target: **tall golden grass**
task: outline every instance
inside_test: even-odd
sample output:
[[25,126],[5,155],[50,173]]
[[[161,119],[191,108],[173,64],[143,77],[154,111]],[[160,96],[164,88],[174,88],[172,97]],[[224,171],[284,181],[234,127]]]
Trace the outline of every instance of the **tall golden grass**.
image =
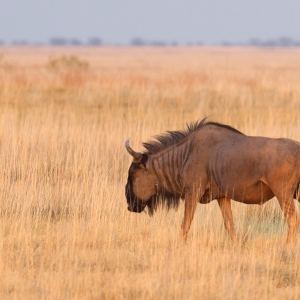
[[129,136],[134,149],[142,151],[141,142],[167,130],[183,129],[186,123],[210,116],[212,120],[229,124],[247,134],[300,139],[300,51],[295,49],[200,48],[16,48],[2,47],[0,51],[0,238],[1,260],[0,299],[296,299],[300,297],[299,235],[292,254],[283,260],[282,252],[287,232],[287,226],[275,199],[262,206],[248,206],[233,202],[233,214],[240,241],[235,247],[231,244],[216,203],[199,206],[186,244],[180,238],[180,226],[183,214],[183,204],[177,211],[160,211],[151,218],[146,214],[134,214],[127,211],[124,188],[131,159],[125,149],[124,142]]

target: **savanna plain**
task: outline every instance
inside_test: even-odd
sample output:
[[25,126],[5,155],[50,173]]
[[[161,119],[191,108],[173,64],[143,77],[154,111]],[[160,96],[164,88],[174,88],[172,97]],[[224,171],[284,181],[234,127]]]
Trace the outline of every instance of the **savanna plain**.
[[239,242],[233,246],[224,227],[221,214],[216,201],[206,205],[199,205],[186,243],[180,239],[180,227],[183,215],[183,202],[177,211],[160,210],[151,218],[147,213],[135,214],[127,210],[124,188],[131,159],[124,146],[126,139],[130,137],[131,145],[136,151],[143,151],[142,143],[167,130],[185,129],[186,124],[209,116],[211,120],[230,125],[249,135],[291,138],[300,141],[300,49],[210,48],[206,47],[142,48],[93,48],[1,47],[0,52],[0,262],[0,299],[295,299],[300,298],[300,233],[289,255],[282,255],[288,228],[275,198],[262,206],[255,206],[233,203],[233,215]]

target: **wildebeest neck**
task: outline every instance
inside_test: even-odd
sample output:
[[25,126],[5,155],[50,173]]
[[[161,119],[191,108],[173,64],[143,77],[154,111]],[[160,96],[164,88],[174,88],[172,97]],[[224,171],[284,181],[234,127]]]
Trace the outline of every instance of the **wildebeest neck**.
[[148,160],[148,165],[158,178],[159,184],[159,192],[177,196],[177,197],[183,195],[183,188],[182,183],[180,177],[180,171],[187,157],[189,141],[184,142],[180,144],[169,148],[162,152],[155,155],[150,156]]

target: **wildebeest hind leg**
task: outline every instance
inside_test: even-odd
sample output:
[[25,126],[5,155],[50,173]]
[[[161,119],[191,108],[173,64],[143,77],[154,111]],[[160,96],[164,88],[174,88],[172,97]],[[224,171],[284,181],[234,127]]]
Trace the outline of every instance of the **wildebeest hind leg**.
[[296,234],[300,224],[300,220],[297,212],[296,211],[292,195],[289,196],[289,197],[282,195],[281,196],[277,197],[281,208],[287,221],[288,225],[288,234],[286,244],[289,245],[293,243]]
[[237,240],[234,230],[234,225],[233,220],[231,207],[231,203],[230,198],[225,197],[217,200],[223,216],[225,228],[226,228],[229,234],[232,241],[234,242],[238,241]]

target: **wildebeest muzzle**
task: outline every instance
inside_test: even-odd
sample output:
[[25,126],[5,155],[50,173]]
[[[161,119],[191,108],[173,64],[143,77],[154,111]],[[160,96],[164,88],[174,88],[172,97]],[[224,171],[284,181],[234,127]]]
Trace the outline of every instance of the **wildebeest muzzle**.
[[142,203],[143,204],[139,204],[135,203],[132,206],[131,203],[128,207],[128,210],[131,212],[140,213],[145,209],[146,205]]
[[145,208],[146,206],[146,204],[144,203],[136,197],[132,191],[131,183],[130,179],[125,188],[125,194],[127,199],[128,209],[131,212],[141,213]]

